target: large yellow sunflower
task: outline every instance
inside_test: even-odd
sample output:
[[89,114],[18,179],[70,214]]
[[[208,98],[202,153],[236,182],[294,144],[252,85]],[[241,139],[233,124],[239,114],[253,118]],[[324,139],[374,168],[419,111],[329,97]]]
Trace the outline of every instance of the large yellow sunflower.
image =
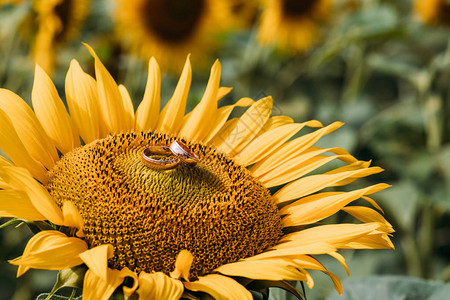
[[41,66],[48,73],[52,72],[55,66],[56,51],[61,44],[65,43],[76,36],[80,29],[82,23],[87,16],[89,10],[90,0],[34,0],[33,7],[37,14],[38,28],[33,48],[33,54],[35,62]]
[[446,0],[426,0],[428,1],[420,0],[415,0],[415,9],[416,13],[420,20],[425,23],[432,24],[440,24],[450,26],[450,2]]
[[138,0],[134,1],[116,0],[117,33],[125,47],[145,58],[155,57],[162,66],[175,70],[181,66],[187,54],[192,53],[192,59],[204,65],[208,62],[208,57],[217,46],[219,42],[219,34],[228,27],[230,6],[227,0]]
[[[83,284],[83,299],[108,299],[118,287],[127,296],[137,293],[139,299],[179,299],[183,292],[202,291],[218,299],[251,299],[251,294],[243,285],[250,280],[282,281],[293,280],[305,281],[311,288],[314,282],[307,270],[320,270],[329,275],[338,291],[342,292],[340,280],[311,255],[328,254],[347,267],[338,249],[371,249],[394,248],[388,236],[394,230],[378,211],[382,209],[368,196],[386,188],[388,184],[377,184],[348,191],[339,189],[360,178],[380,172],[382,168],[369,166],[369,162],[359,161],[341,148],[322,148],[314,145],[320,138],[342,126],[339,122],[324,127],[317,121],[295,123],[286,116],[271,116],[272,98],[268,97],[256,101],[244,97],[235,104],[218,108],[218,101],[229,92],[229,88],[220,87],[220,62],[215,62],[201,102],[191,112],[184,114],[191,80],[191,66],[187,59],[174,94],[167,104],[160,112],[160,71],[155,59],[150,59],[147,86],[141,103],[135,111],[125,86],[117,85],[92,49],[88,47],[95,60],[96,80],[84,72],[74,59],[67,74],[65,90],[70,116],[50,78],[40,67],[36,67],[32,97],[33,111],[19,96],[8,90],[0,89],[0,147],[12,162],[2,158],[0,162],[0,216],[35,221],[42,230],[30,239],[21,257],[10,262],[18,267],[18,277],[30,269],[62,270],[81,265],[87,266]],[[322,220],[342,210],[354,217],[356,223],[323,225]],[[313,171],[336,159],[342,161],[342,166],[323,173]],[[250,106],[241,117],[228,119],[235,106]],[[293,138],[304,126],[320,128],[310,133]],[[353,204],[360,198],[375,208]],[[178,163],[167,169],[160,169],[172,160]],[[172,151],[173,144],[185,146]]]
[[276,44],[282,50],[294,52],[303,52],[308,48],[318,39],[319,33],[319,24],[330,16],[332,5],[332,0],[307,0],[303,1],[293,0],[265,0],[261,23],[258,36],[259,41],[264,44]]

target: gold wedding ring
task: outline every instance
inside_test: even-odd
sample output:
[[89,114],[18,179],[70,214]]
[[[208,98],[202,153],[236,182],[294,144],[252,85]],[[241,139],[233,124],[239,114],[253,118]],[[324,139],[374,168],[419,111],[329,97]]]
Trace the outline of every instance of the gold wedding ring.
[[197,155],[192,151],[183,143],[179,141],[175,140],[175,142],[174,140],[170,146],[170,148],[171,152],[177,157],[184,161],[186,163],[191,166],[195,166],[198,163],[199,159]]
[[157,170],[168,170],[176,168],[180,162],[180,158],[176,156],[174,159],[165,160],[157,159],[150,157],[155,155],[164,156],[173,156],[173,154],[169,147],[165,146],[149,146],[143,150],[142,155],[142,160],[145,165]]
[[[171,143],[170,147],[166,146],[159,145],[151,146],[145,148],[142,153],[142,160],[145,165],[154,169],[159,170],[168,170],[176,168],[180,164],[181,160],[191,167],[196,165],[199,160],[198,156],[192,151],[183,143],[175,140]],[[157,156],[174,157],[176,158],[166,160],[153,158],[150,156]]]

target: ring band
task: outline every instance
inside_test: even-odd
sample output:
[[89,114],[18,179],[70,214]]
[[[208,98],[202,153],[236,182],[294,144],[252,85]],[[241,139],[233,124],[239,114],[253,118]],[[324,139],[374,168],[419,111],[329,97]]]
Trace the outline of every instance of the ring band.
[[174,159],[166,160],[162,160],[156,159],[149,157],[152,155],[160,155],[169,156],[173,155],[173,154],[170,148],[166,146],[149,146],[143,150],[142,155],[142,160],[144,164],[154,169],[159,170],[167,170],[176,168],[180,162],[180,158],[176,156]]
[[198,163],[199,159],[197,155],[193,152],[183,143],[179,141],[174,140],[170,146],[170,149],[173,154],[191,166],[195,166]]

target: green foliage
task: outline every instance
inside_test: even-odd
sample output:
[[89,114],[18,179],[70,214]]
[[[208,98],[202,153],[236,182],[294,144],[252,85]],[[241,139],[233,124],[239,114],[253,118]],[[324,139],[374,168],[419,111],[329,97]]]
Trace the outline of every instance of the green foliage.
[[450,290],[450,284],[444,284],[440,282],[423,280],[408,277],[396,276],[370,276],[372,277],[360,278],[350,278],[344,281],[343,286],[344,292],[342,296],[334,292],[326,300],[361,300],[359,299],[371,300],[386,299],[384,300],[406,299],[404,300],[424,299],[433,300],[446,299]]

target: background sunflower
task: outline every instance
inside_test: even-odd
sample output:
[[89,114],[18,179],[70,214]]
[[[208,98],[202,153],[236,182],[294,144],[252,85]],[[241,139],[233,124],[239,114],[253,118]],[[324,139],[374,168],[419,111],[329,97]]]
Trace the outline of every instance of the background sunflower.
[[332,0],[310,0],[306,1],[284,0],[266,0],[258,35],[259,40],[265,44],[274,44],[286,51],[303,52],[319,39],[319,31],[320,23],[325,21],[332,13]]
[[39,65],[48,72],[52,72],[55,67],[55,62],[57,59],[57,51],[61,44],[67,43],[79,33],[83,22],[86,18],[89,11],[90,0],[83,0],[79,1],[71,0],[37,0],[33,2],[33,7],[36,13],[36,18],[38,25],[38,30],[36,34],[32,52],[33,54],[35,63]]
[[127,48],[146,59],[154,56],[164,68],[179,70],[187,55],[191,54],[192,59],[204,66],[210,63],[207,58],[220,42],[220,34],[230,26],[229,14],[230,8],[228,1],[195,0],[197,1],[175,0],[166,1],[156,0],[144,0],[134,1],[116,0],[115,14],[117,22],[117,33],[123,47]]

